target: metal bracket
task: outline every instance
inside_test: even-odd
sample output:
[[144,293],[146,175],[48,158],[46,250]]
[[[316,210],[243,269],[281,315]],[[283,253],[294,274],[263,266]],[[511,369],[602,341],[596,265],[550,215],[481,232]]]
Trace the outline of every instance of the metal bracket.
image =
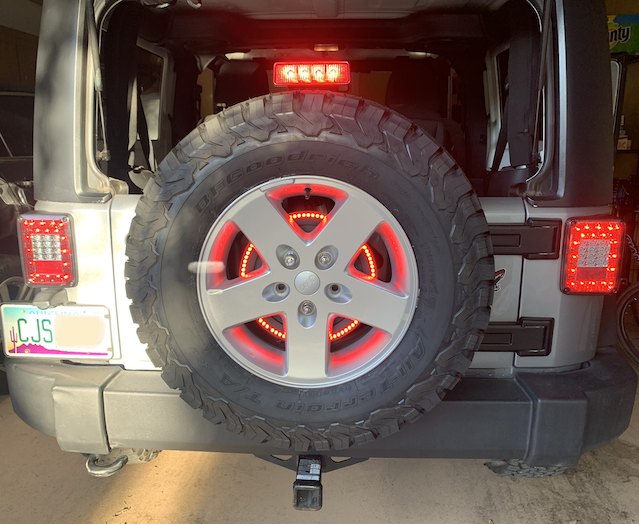
[[44,288],[37,293],[33,300],[33,305],[43,310],[53,307],[65,304],[68,302],[68,298],[66,289],[52,288]]
[[[326,473],[337,470],[366,461],[369,457],[350,457],[337,461],[333,457],[321,455],[322,461],[322,470]],[[296,456],[291,456],[287,458],[282,458],[272,455],[254,455],[258,458],[293,471],[297,471],[298,457]]]
[[489,323],[480,347],[478,351],[497,352],[515,352],[519,357],[542,356],[550,355],[554,323],[554,318],[544,318],[522,317],[516,322],[497,322]]
[[489,227],[495,255],[520,255],[530,260],[545,259],[559,259],[560,249],[562,220],[549,220],[529,219],[526,224],[516,225],[506,225],[494,224]]

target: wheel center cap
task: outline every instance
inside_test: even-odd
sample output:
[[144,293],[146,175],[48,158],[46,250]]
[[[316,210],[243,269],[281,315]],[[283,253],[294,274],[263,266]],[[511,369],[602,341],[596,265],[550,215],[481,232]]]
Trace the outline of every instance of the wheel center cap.
[[320,280],[318,276],[311,271],[301,271],[295,278],[294,284],[297,291],[304,295],[311,295],[318,291],[320,284]]

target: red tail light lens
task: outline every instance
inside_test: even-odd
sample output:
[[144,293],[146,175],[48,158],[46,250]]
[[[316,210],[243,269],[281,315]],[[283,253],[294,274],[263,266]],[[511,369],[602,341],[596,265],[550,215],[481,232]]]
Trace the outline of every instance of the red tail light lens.
[[63,215],[26,214],[19,217],[18,224],[23,270],[28,286],[73,286],[76,282],[76,271],[73,250],[72,230],[70,217]]
[[304,86],[317,85],[345,85],[350,83],[350,66],[348,62],[282,63],[274,63],[273,78],[274,86],[306,85]]
[[625,228],[625,224],[620,220],[605,218],[586,217],[567,220],[566,227],[564,254],[564,268],[562,286],[564,293],[575,294],[583,293],[594,294],[609,294],[617,291],[619,282],[619,273]]

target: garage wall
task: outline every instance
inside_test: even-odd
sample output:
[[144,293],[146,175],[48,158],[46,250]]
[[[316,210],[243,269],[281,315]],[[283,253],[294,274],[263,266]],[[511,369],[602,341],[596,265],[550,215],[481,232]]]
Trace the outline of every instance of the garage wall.
[[38,37],[31,35],[5,27],[0,27],[0,82],[6,82],[20,84],[35,85],[35,70],[36,56]]
[[639,2],[636,0],[606,0],[606,8],[608,14],[639,14]]
[[[629,178],[637,172],[637,167],[639,156],[639,62],[628,65],[626,81],[625,95],[621,111],[625,118],[625,128],[632,142],[632,151],[618,151],[615,157],[615,178]],[[608,15],[626,15],[639,14],[639,0],[606,0],[606,7]]]
[[0,82],[6,82],[33,86],[35,82],[35,66],[42,0],[0,0]]

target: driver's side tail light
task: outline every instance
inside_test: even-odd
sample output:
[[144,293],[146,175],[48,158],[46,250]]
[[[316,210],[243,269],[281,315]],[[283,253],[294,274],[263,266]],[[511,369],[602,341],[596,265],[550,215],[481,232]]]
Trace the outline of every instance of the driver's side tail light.
[[20,244],[23,273],[28,286],[72,286],[77,283],[72,224],[70,216],[57,214],[23,214],[18,219],[18,233]]
[[562,280],[562,292],[569,294],[608,294],[616,292],[618,288],[625,230],[625,224],[620,220],[607,217],[570,218],[566,223]]

